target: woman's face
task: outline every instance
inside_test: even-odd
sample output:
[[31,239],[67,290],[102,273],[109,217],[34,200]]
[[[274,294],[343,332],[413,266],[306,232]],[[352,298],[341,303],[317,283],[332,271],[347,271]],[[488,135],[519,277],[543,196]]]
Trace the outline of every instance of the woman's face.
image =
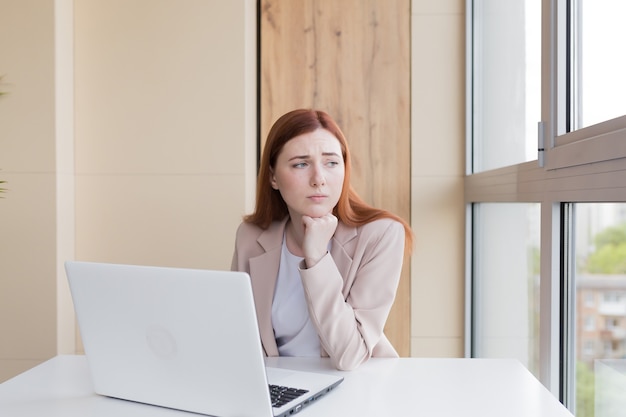
[[288,207],[291,217],[305,215],[315,218],[323,216],[331,212],[339,200],[343,184],[345,169],[340,143],[336,137],[325,129],[319,129],[294,137],[286,143],[277,158],[275,166],[271,171],[270,183],[274,189],[278,190]]

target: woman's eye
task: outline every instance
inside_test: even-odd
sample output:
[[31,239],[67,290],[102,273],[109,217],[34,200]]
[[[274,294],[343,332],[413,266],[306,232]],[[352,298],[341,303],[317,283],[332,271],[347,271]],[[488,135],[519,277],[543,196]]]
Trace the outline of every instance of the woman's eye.
[[295,168],[301,168],[306,167],[307,164],[304,162],[300,162],[295,164],[292,166]]

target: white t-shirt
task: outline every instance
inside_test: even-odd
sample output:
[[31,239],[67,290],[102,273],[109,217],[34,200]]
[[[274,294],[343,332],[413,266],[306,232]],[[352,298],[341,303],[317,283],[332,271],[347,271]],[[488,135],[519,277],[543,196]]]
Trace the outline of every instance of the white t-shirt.
[[283,356],[320,357],[321,352],[320,343],[317,332],[310,319],[298,266],[303,259],[290,253],[287,248],[285,238],[283,238],[282,250],[277,282],[272,307],[272,321],[279,354]]

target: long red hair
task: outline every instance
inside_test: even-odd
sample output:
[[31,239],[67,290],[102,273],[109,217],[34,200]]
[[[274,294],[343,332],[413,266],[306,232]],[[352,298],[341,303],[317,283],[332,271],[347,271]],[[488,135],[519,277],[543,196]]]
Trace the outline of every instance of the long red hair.
[[398,216],[386,210],[373,207],[362,200],[352,187],[350,182],[351,168],[351,160],[349,148],[344,135],[335,121],[326,113],[320,110],[308,109],[297,109],[284,114],[274,123],[269,132],[262,154],[257,183],[255,211],[244,217],[244,221],[255,224],[263,229],[267,229],[273,221],[282,220],[288,215],[288,208],[279,191],[272,188],[270,181],[271,173],[284,146],[288,141],[300,135],[312,132],[318,129],[325,129],[335,136],[340,143],[345,169],[344,180],[341,194],[338,202],[332,213],[342,222],[349,226],[357,227],[381,218],[391,218],[403,224],[405,231],[405,246],[408,253],[412,249],[413,234],[408,223]]

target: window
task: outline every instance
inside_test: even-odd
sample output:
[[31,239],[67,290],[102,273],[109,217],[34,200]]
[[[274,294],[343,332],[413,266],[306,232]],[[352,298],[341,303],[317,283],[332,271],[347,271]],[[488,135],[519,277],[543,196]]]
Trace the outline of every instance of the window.
[[579,0],[570,3],[571,25],[574,33],[570,42],[574,50],[571,63],[577,71],[573,71],[573,95],[576,118],[572,131],[623,116],[626,112],[626,102],[623,97],[626,90],[626,80],[623,75],[626,71],[626,55],[607,47],[611,40],[626,39],[626,26],[623,21],[626,14],[626,3],[622,0],[596,0],[583,2]]
[[615,330],[619,328],[619,321],[615,318],[607,318],[605,321],[605,329],[610,331]]
[[540,51],[541,33],[535,29],[541,26],[540,2],[534,1],[503,0],[485,0],[474,2],[472,44],[473,86],[472,105],[484,111],[473,113],[473,138],[472,172],[479,172],[537,159],[537,122],[540,118]]
[[[518,357],[578,417],[605,417],[598,413],[611,407],[595,385],[612,383],[588,367],[591,363],[604,370],[626,365],[626,287],[621,281],[625,276],[618,260],[626,260],[626,246],[609,248],[603,243],[619,238],[620,231],[605,232],[607,228],[619,228],[626,217],[626,99],[625,56],[621,44],[626,35],[626,2],[619,0],[541,0],[467,0],[467,144],[468,166],[465,184],[468,230],[468,316],[468,354],[477,357]],[[503,284],[507,263],[512,272],[506,278],[523,295],[512,298],[512,289]],[[505,322],[523,322],[525,327],[514,332]]]
[[626,81],[622,75],[626,69],[626,57],[618,52],[619,39],[626,37],[626,28],[623,24],[623,19],[626,14],[626,3],[619,0],[598,0],[584,2],[580,0],[543,0],[544,5],[554,6],[554,15],[549,16],[551,33],[543,33],[544,38],[551,37],[550,55],[554,60],[554,66],[549,69],[551,73],[543,72],[542,77],[550,81],[551,105],[543,105],[554,115],[548,124],[546,153],[550,154],[546,166],[553,169],[604,161],[626,157],[626,104],[623,99],[626,89]]
[[539,368],[539,206],[535,204],[509,203],[485,203],[474,206],[474,223],[479,227],[474,234],[474,248],[476,255],[474,259],[475,279],[473,284],[474,294],[473,322],[474,334],[472,351],[475,357],[516,357],[538,376]]
[[584,325],[583,330],[586,331],[594,331],[596,327],[595,324],[595,317],[591,316],[585,316],[583,321]]
[[[626,285],[626,217],[624,210],[626,203],[617,204],[607,203],[577,203],[574,210],[576,231],[574,238],[576,268],[572,277],[576,294],[575,299],[583,298],[588,294],[594,294],[600,302],[592,308],[577,302],[569,321],[571,339],[568,344],[573,347],[571,367],[575,368],[574,372],[575,378],[569,381],[569,392],[576,402],[577,416],[584,417],[594,416],[597,385],[588,382],[596,379],[595,364],[600,360],[618,360],[626,357],[626,326],[620,327],[621,321],[626,318],[626,300],[623,296]],[[581,351],[577,350],[575,346],[585,346]],[[581,327],[575,325],[582,321]],[[598,349],[588,348],[596,345]]]

